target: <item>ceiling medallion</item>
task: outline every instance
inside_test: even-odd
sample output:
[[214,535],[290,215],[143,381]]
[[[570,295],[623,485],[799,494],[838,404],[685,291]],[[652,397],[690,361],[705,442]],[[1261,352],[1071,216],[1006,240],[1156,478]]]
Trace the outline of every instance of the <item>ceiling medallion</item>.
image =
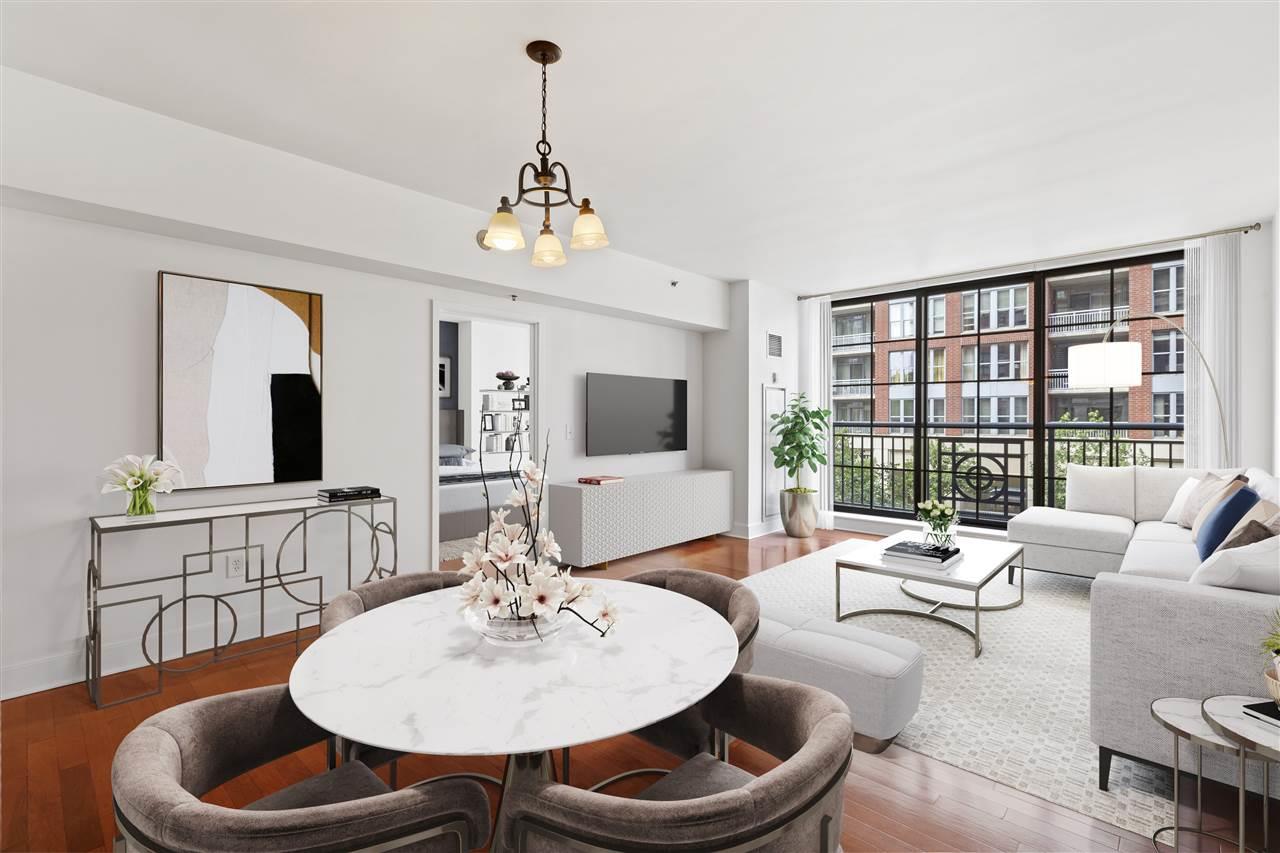
[[[563,246],[551,227],[550,209],[568,204],[578,209],[569,246],[576,250],[591,250],[609,246],[609,240],[600,219],[590,205],[590,199],[584,197],[580,203],[573,197],[568,169],[563,163],[550,161],[551,146],[547,138],[547,66],[559,60],[563,52],[553,42],[538,40],[526,45],[526,55],[541,66],[542,88],[541,137],[535,147],[539,157],[538,163],[527,162],[521,166],[517,178],[518,192],[513,202],[508,196],[503,196],[486,229],[477,233],[476,239],[483,250],[510,251],[524,249],[525,242],[520,223],[512,209],[522,203],[543,208],[543,223],[533,247],[532,265],[536,267],[557,267],[565,264],[566,258]],[[530,173],[532,183],[526,185],[526,173]]]

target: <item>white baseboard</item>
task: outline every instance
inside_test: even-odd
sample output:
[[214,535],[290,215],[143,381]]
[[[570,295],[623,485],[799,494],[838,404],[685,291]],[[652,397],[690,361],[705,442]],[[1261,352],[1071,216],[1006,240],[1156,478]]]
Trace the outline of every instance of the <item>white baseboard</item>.
[[735,522],[730,531],[724,534],[735,538],[750,539],[781,531],[783,528],[780,517],[770,520],[752,523]]

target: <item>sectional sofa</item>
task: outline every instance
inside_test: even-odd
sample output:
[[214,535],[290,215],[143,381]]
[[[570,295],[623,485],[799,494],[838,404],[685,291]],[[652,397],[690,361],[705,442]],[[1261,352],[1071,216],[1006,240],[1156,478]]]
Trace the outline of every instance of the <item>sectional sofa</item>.
[[[1201,699],[1220,694],[1263,695],[1262,670],[1267,663],[1258,646],[1280,601],[1280,596],[1260,591],[1219,587],[1189,582],[1200,561],[1190,530],[1162,521],[1183,481],[1207,472],[1195,469],[1068,467],[1065,508],[1034,507],[1009,520],[1008,537],[1024,546],[1027,567],[1096,579],[1091,588],[1091,737],[1099,748],[1099,786],[1106,790],[1112,755],[1168,766],[1172,763],[1172,739],[1150,716],[1152,700],[1170,695]],[[1264,469],[1245,469],[1250,485],[1263,499],[1280,503],[1280,482]],[[1205,775],[1225,781],[1234,779],[1235,763],[1229,756],[1205,750]],[[1195,756],[1184,742],[1183,767],[1194,766]],[[1280,562],[1275,570],[1280,584]]]

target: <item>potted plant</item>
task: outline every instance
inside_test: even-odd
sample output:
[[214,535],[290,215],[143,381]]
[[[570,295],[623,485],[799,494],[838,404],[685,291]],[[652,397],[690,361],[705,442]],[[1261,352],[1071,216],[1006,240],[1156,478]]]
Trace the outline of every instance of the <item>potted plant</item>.
[[515,390],[515,381],[520,377],[511,370],[504,370],[495,374],[496,379],[501,383],[499,387],[503,390]]
[[812,535],[817,524],[817,490],[801,486],[801,473],[806,467],[816,474],[819,465],[827,465],[826,447],[830,424],[830,409],[810,408],[805,394],[799,394],[792,399],[783,412],[772,414],[770,432],[777,436],[777,444],[771,448],[776,468],[785,470],[787,475],[795,479],[795,485],[781,490],[780,507],[785,532],[791,537],[806,538]]
[[1268,652],[1273,656],[1267,669],[1264,673],[1264,677],[1270,697],[1280,706],[1280,609],[1278,609],[1272,617],[1272,630],[1263,641],[1262,646],[1264,652]]

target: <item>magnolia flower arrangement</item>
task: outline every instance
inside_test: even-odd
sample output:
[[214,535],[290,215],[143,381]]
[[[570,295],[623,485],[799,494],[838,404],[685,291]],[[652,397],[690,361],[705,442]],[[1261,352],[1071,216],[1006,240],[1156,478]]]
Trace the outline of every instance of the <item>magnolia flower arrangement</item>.
[[130,496],[126,514],[130,516],[152,515],[156,512],[152,496],[154,492],[168,493],[183,483],[182,472],[176,464],[158,459],[153,455],[142,457],[130,454],[117,459],[104,469],[106,481],[101,490],[103,494],[120,491],[128,491]]
[[[557,625],[560,614],[572,614],[603,637],[613,630],[619,618],[618,609],[601,595],[597,600],[592,585],[571,577],[571,568],[558,565],[561,549],[550,529],[540,529],[544,472],[530,459],[511,472],[512,489],[500,509],[490,510],[488,481],[483,481],[491,525],[478,533],[471,549],[463,557],[461,572],[471,577],[461,588],[461,611],[470,617],[485,637],[501,643],[522,641],[522,631],[529,630],[534,641],[545,639],[548,629]],[[594,613],[592,619],[583,613]]]
[[935,499],[931,499],[917,504],[917,518],[925,523],[931,529],[926,538],[939,545],[949,546],[955,538],[952,531],[957,519],[957,513],[954,507],[943,503]]

